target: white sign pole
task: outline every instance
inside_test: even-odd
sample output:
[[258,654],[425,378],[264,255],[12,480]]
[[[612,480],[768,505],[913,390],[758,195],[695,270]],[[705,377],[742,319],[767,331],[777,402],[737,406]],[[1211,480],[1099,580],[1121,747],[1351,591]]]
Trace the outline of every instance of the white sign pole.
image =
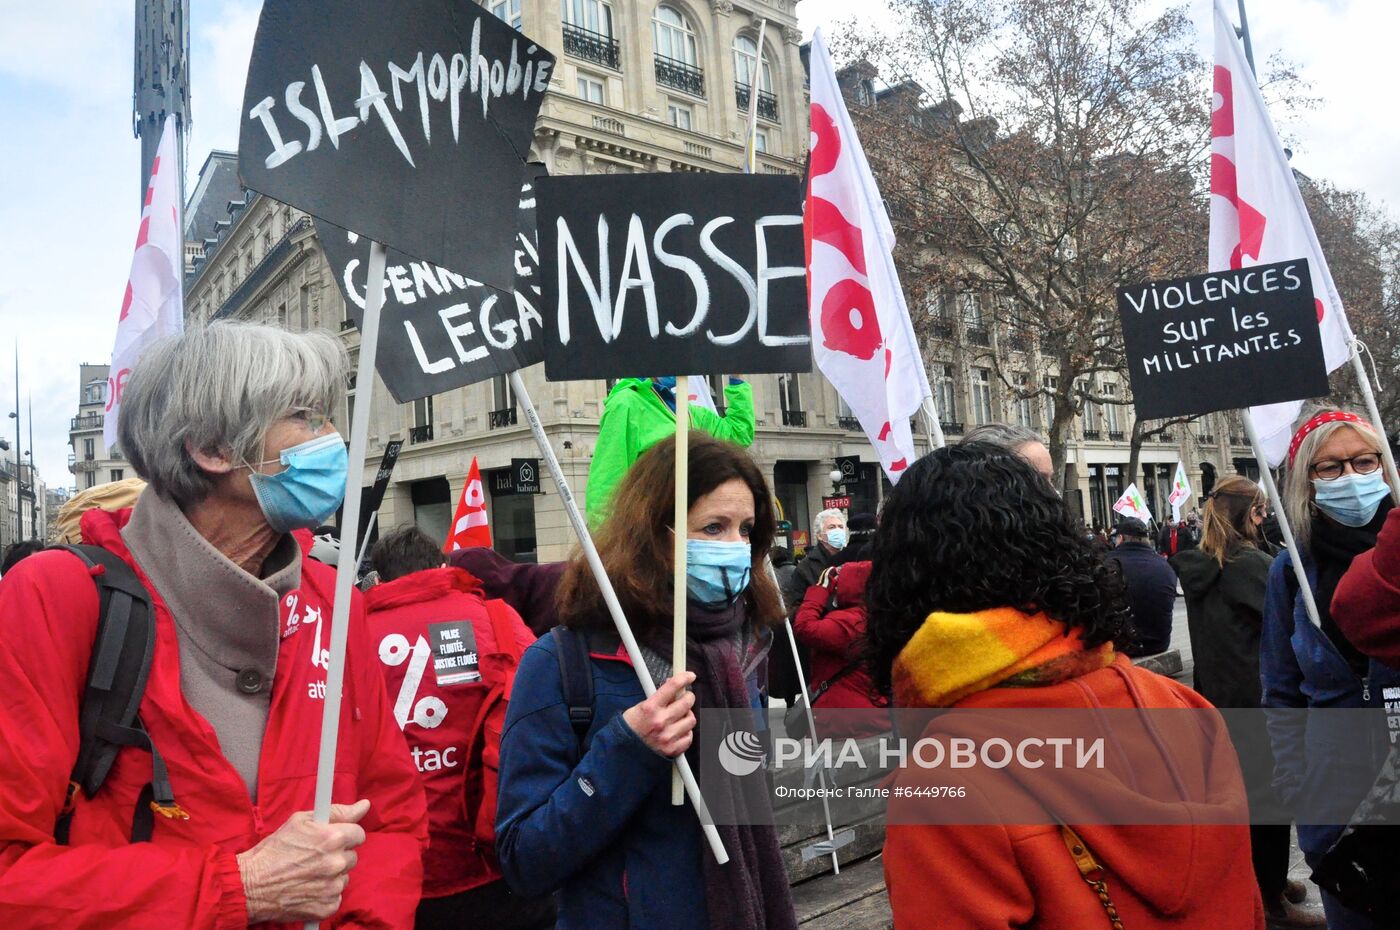
[[[553,478],[566,514],[577,536],[582,551],[596,580],[622,643],[646,696],[650,697],[656,689],[642,654],[603,566],[589,531],[542,426],[523,379],[517,370],[509,374],[512,390],[523,409],[545,463]],[[686,793],[694,808],[711,851],[720,865],[728,862],[729,858],[684,754],[674,760]]]
[[1309,619],[1317,628],[1321,628],[1318,609],[1301,559],[1301,555],[1266,458],[1253,419],[1251,411],[1246,409],[1242,413],[1245,428],[1259,466],[1260,480],[1277,517]]
[[1400,478],[1387,433],[1379,412],[1376,399],[1367,373],[1361,360],[1358,341],[1353,337],[1352,360],[1356,376],[1370,420],[1381,438],[1381,452],[1386,471],[1392,490],[1392,497],[1396,503],[1400,503]]
[[[673,548],[674,575],[673,580],[673,674],[683,673],[686,669],[687,552],[688,520],[688,485],[689,375],[679,375],[676,379],[675,391],[676,405],[676,429],[674,482],[675,486]],[[679,806],[684,803],[683,785],[678,770],[672,773],[672,805]]]
[[[362,321],[356,384],[360,392],[350,430],[347,488],[341,516],[341,546],[339,551],[326,674],[326,685],[313,814],[317,823],[329,823],[335,760],[337,753],[350,604],[358,565],[356,544],[361,501],[360,487],[366,453],[380,319],[385,287],[386,248],[375,241],[371,246],[367,272],[367,299]],[[320,927],[318,921],[310,921],[305,926],[310,930]]]

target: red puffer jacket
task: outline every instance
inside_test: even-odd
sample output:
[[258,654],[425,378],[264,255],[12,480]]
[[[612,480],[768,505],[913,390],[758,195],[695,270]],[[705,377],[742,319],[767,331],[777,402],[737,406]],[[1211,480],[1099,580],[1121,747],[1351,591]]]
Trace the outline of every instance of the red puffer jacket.
[[[462,892],[502,877],[492,847],[478,841],[476,821],[484,791],[489,790],[492,815],[484,820],[488,826],[494,824],[495,779],[485,785],[482,768],[498,766],[500,729],[505,719],[504,701],[493,715],[488,702],[500,694],[506,701],[519,657],[536,638],[503,600],[484,601],[480,582],[464,569],[447,567],[416,572],[373,587],[367,592],[368,624],[383,668],[398,724],[403,728],[428,795],[430,846],[424,858],[424,897],[439,897]],[[500,645],[491,614],[515,641]],[[475,751],[472,738],[480,733]]]
[[[281,601],[283,631],[260,760],[256,806],[242,778],[222,754],[215,732],[182,696],[176,628],[167,607],[131,557],[119,534],[131,513],[93,510],[82,517],[83,538],[124,557],[152,593],[157,638],[139,715],[168,767],[176,801],[190,815],[188,820],[157,818],[150,843],[128,843],[137,795],[151,779],[151,756],[140,749],[123,749],[95,798],[77,797],[68,846],[56,845],[52,835],[78,749],[78,716],[100,609],[96,589],[80,560],[58,550],[35,554],[0,581],[0,677],[5,683],[0,709],[0,910],[7,930],[62,927],[66,930],[247,927],[247,907],[236,857],[276,830],[294,813],[313,807],[335,572],[309,559],[303,559],[301,588]],[[420,894],[422,848],[427,836],[424,792],[386,697],[357,594],[352,604],[334,792],[335,802],[372,801],[362,825],[367,833],[337,915],[321,925],[331,928],[411,928]]]
[[1374,548],[1356,557],[1338,585],[1331,606],[1331,615],[1346,638],[1361,651],[1392,666],[1400,666],[1400,506],[1387,516]]
[[[867,622],[864,598],[871,567],[869,560],[841,565],[835,583],[833,606],[833,589],[815,583],[808,590],[793,620],[794,635],[811,650],[812,673],[808,688],[813,694],[851,663],[858,659]],[[884,709],[889,703],[873,693],[871,679],[862,663],[833,682],[821,697],[814,699],[813,709]],[[842,737],[872,735],[889,729],[890,724],[887,713],[837,714],[817,723],[822,736]]]

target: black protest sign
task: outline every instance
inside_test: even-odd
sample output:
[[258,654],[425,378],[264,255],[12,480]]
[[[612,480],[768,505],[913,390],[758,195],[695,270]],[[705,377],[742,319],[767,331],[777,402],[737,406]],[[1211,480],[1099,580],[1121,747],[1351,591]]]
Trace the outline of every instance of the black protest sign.
[[1308,263],[1301,259],[1120,288],[1117,296],[1136,411],[1140,418],[1185,416],[1327,395],[1328,383]]
[[508,292],[514,285],[513,238],[522,165],[532,141],[536,117],[553,69],[554,56],[474,3],[457,0],[264,0],[246,81],[239,149],[239,173],[245,186],[419,259],[463,273]]
[[469,620],[456,620],[428,624],[429,642],[437,686],[449,686],[480,681],[479,657],[473,628]]
[[[538,363],[545,356],[539,303],[538,254],[535,236],[534,178],[543,175],[543,166],[530,165],[519,199],[518,233],[514,241],[517,284],[514,292],[497,290],[469,277],[389,249],[386,256],[386,282],[376,369],[399,404],[444,392]],[[318,236],[353,319],[360,326],[366,301],[369,240],[329,223],[317,221]],[[472,261],[464,259],[457,267],[471,266]]]
[[394,467],[403,444],[403,440],[392,440],[387,443],[382,459],[369,495],[362,507],[363,514],[370,515],[377,511],[381,505]]
[[660,174],[551,178],[540,181],[538,218],[546,339],[546,377],[553,380],[734,372],[764,373],[808,371],[811,363],[800,186],[796,177],[664,173]]

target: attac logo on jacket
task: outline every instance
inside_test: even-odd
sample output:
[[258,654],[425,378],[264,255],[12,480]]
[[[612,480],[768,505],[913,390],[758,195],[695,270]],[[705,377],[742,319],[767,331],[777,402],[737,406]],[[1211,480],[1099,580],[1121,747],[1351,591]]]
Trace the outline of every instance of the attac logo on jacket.
[[394,704],[394,716],[402,730],[410,721],[426,729],[433,729],[442,724],[447,712],[446,704],[437,696],[428,695],[418,699],[418,692],[433,652],[426,638],[420,635],[412,645],[403,634],[393,633],[384,637],[379,646],[379,657],[386,666],[396,667],[407,662],[408,666]]

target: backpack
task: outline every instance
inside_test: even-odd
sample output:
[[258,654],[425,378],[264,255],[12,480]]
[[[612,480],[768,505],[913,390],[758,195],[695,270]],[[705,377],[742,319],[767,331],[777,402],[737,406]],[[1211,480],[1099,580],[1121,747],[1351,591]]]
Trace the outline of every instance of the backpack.
[[588,634],[559,625],[552,629],[556,644],[556,656],[560,671],[564,702],[568,710],[570,723],[575,735],[580,760],[587,747],[587,737],[594,718],[594,704],[595,694]]
[[79,752],[71,774],[64,805],[54,824],[55,842],[66,846],[78,790],[91,799],[102,787],[120,750],[129,745],[152,753],[152,780],[140,792],[133,814],[130,839],[133,843],[150,841],[156,812],[168,818],[188,819],[188,815],[176,804],[165,764],[137,714],[151,666],[156,630],[150,595],[126,561],[104,548],[90,545],[63,545],[51,547],[68,551],[81,560],[98,588],[99,617],[79,718]]
[[480,658],[483,680],[490,674],[493,680],[470,726],[464,754],[466,772],[481,771],[480,779],[467,778],[464,796],[465,810],[479,848],[494,849],[501,739],[516,672],[523,653],[517,642],[512,621],[516,617],[503,600],[487,599],[484,603],[495,637],[496,651]]

